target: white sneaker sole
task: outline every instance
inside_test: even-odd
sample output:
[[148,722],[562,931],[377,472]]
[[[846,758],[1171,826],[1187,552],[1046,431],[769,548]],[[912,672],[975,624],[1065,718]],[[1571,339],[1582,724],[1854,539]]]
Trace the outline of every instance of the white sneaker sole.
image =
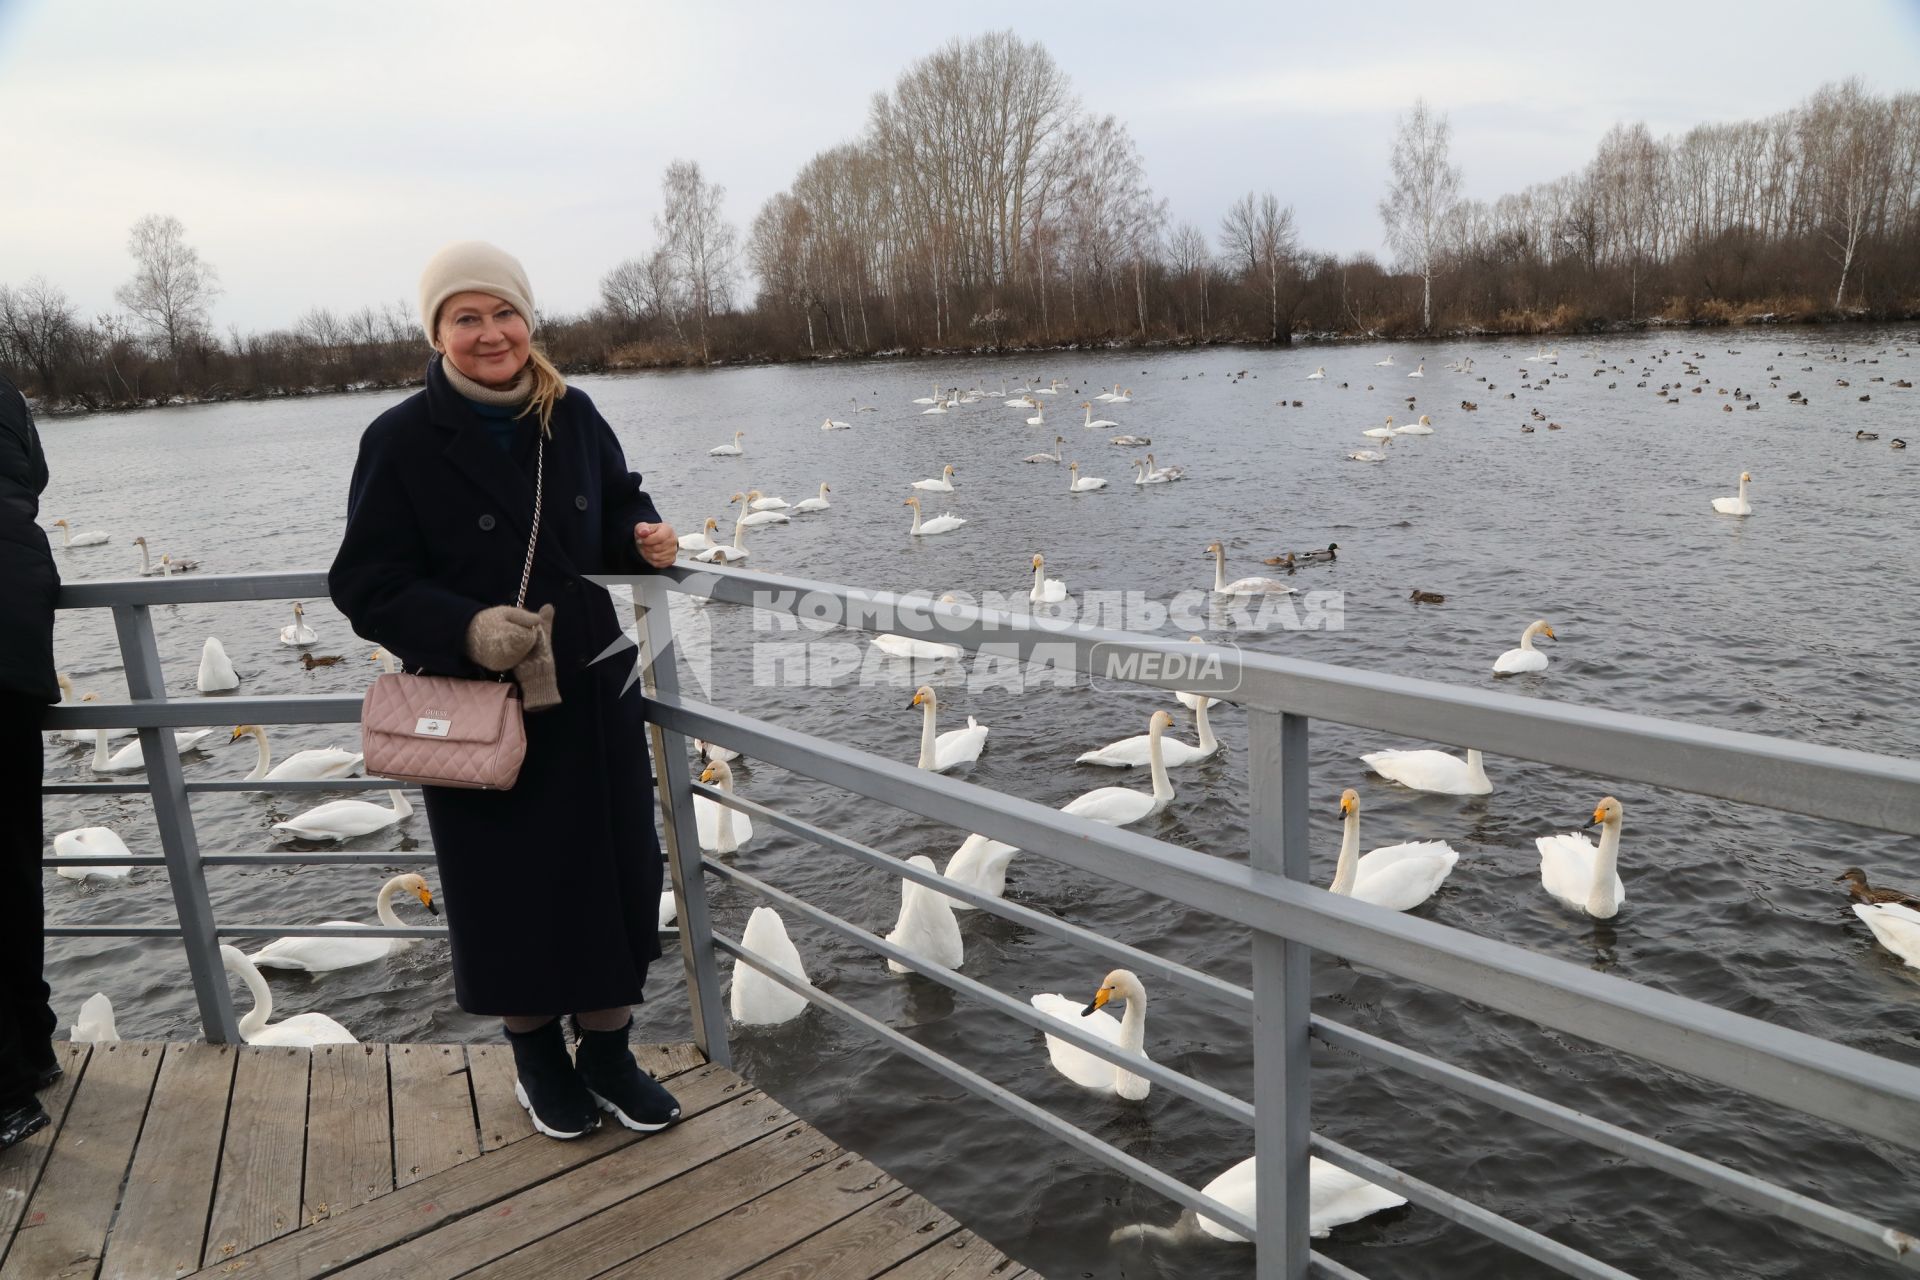
[[643,1123],[633,1120],[613,1102],[590,1090],[589,1092],[600,1109],[610,1114],[622,1125],[630,1130],[648,1133],[661,1131],[679,1117],[680,1111],[677,1107],[667,1120],[656,1123]]
[[[583,1136],[597,1126],[597,1122],[585,1129],[573,1132],[556,1130],[543,1123],[535,1111],[521,1082],[516,1078],[515,1093],[517,1101],[527,1112],[533,1125],[538,1132],[548,1137],[560,1140],[572,1140]],[[596,1102],[607,1105],[596,1096]]]

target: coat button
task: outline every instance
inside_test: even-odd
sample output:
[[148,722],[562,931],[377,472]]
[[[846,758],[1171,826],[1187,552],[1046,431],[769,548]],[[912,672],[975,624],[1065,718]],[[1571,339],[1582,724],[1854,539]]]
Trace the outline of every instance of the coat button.
[[584,495],[577,495],[574,500],[574,504],[578,510],[583,512],[588,510],[589,504],[588,498]]
[[490,531],[495,528],[496,521],[494,516],[490,513],[484,513],[478,519],[478,527],[483,531]]

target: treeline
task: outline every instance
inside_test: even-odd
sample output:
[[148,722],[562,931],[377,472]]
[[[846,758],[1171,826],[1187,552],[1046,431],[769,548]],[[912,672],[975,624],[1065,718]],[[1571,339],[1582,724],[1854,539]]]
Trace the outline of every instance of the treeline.
[[[1766,120],[1706,125],[1658,140],[1641,124],[1615,126],[1583,170],[1491,201],[1463,199],[1447,119],[1416,102],[1390,140],[1381,221],[1392,259],[1324,254],[1300,246],[1285,192],[1251,190],[1210,227],[1170,223],[1124,122],[1083,110],[1065,73],[1042,46],[1002,33],[952,43],[914,65],[874,100],[860,137],[815,155],[742,231],[724,218],[724,189],[684,159],[666,169],[652,247],[613,266],[600,281],[600,304],[581,317],[540,316],[542,343],[566,370],[1092,344],[1290,341],[1296,335],[1570,331],[1625,324],[1908,317],[1920,307],[1920,95],[1875,96],[1853,81],[1824,88],[1801,105]],[[0,363],[30,394],[56,406],[99,408],[197,399],[275,396],[418,380],[425,357],[410,304],[401,301],[342,314],[315,308],[286,329],[252,335],[212,325],[219,278],[172,217],[143,217],[127,242],[135,273],[115,295],[121,309],[83,318],[54,282],[0,283]]]

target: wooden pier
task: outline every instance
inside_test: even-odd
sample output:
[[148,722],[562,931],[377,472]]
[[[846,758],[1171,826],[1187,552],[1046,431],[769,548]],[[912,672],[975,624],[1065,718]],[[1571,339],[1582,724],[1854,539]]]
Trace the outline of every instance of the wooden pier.
[[512,1058],[505,1046],[349,1045],[305,1049],[131,1042],[61,1046],[66,1076],[42,1097],[56,1123],[0,1156],[0,1280],[382,1277],[410,1280],[564,1280],[568,1277],[793,1280],[1030,1280],[1034,1278],[907,1187],[829,1140],[729,1070],[709,1065],[691,1044],[636,1048],[640,1063],[669,1084],[683,1105],[683,1120],[659,1134],[640,1136],[610,1123],[583,1139],[561,1143],[535,1135],[513,1096]]

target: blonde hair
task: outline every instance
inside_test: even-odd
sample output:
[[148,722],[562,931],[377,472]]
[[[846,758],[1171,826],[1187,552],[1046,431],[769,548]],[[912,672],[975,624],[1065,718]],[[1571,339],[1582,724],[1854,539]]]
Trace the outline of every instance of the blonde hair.
[[526,407],[516,416],[516,420],[537,411],[541,433],[551,439],[550,423],[554,404],[566,394],[567,387],[562,374],[537,345],[530,344],[528,366],[533,372],[533,388]]

